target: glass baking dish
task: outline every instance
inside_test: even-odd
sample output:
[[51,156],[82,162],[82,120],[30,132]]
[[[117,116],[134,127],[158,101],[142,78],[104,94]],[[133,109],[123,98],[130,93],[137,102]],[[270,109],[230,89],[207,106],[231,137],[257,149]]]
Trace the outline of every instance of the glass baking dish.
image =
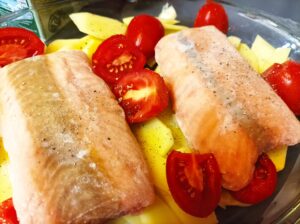
[[[287,160],[285,169],[279,173],[279,180],[276,192],[271,198],[257,205],[244,208],[238,207],[227,207],[226,209],[218,208],[216,211],[220,223],[293,223],[300,222],[300,155],[300,145],[292,146],[288,151]],[[262,11],[254,10],[234,5],[227,2],[223,2],[229,16],[230,25],[229,34],[238,36],[249,45],[252,43],[258,33],[275,47],[279,47],[284,46],[292,48],[291,58],[300,61],[300,25],[295,22],[288,19],[279,18],[268,14]],[[164,5],[168,3],[174,6],[177,12],[181,24],[192,26],[194,19],[199,8],[203,3],[203,1],[195,0],[151,0],[130,1],[118,0],[114,1],[108,0],[97,1],[81,9],[81,11],[87,11],[101,15],[112,17],[120,19],[124,17],[131,16],[142,13],[148,13],[154,15],[158,15]],[[69,23],[47,42],[59,38],[71,38],[83,36],[72,23]]]

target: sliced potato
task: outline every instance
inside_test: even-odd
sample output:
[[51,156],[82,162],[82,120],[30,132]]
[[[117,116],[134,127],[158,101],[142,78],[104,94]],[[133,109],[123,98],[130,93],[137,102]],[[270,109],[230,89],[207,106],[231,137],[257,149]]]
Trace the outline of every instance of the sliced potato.
[[180,25],[164,24],[163,25],[165,29],[165,35],[180,31],[186,29],[190,28],[189,27],[181,25]]
[[180,224],[180,223],[176,216],[173,212],[167,205],[164,201],[157,196],[154,203],[150,206],[144,209],[140,214],[136,215],[128,215],[123,217],[128,223],[133,224],[171,224],[169,223],[176,224]]
[[252,50],[259,59],[263,59],[267,60],[272,57],[273,54],[275,49],[274,47],[259,35],[257,35],[253,43],[251,48]]
[[174,19],[168,19],[158,18],[162,23],[167,24],[174,25],[179,23],[181,21]]
[[147,151],[152,150],[150,151],[154,151],[161,156],[165,156],[169,151],[173,145],[174,141],[171,130],[158,119],[156,118],[141,124],[136,125],[134,129],[134,132],[143,149]]
[[286,161],[286,156],[288,147],[287,146],[283,146],[273,150],[272,150],[267,153],[270,159],[271,159],[275,166],[277,171],[278,172],[284,169]]
[[9,177],[9,160],[8,155],[4,149],[2,140],[0,137],[0,203],[5,200],[11,197],[12,195],[12,188]]
[[264,39],[260,36],[258,34],[254,41],[251,48],[252,50],[255,54],[258,59],[259,65],[259,72],[262,73],[272,65],[275,63],[283,63],[288,60],[288,58],[291,50],[292,49],[283,47],[281,48],[276,48],[276,49],[269,43]]
[[235,36],[230,36],[229,35],[228,40],[236,49],[239,49],[239,47],[241,43],[241,39],[239,37]]
[[74,13],[70,15],[71,20],[72,20],[80,31],[84,33],[100,39],[104,40],[113,35],[118,34],[124,34],[126,30],[126,26],[121,22],[115,19],[110,18],[93,14],[91,13],[84,12],[80,12],[78,13]]
[[80,40],[81,39],[58,39],[50,43],[46,49],[46,53],[51,53],[62,50],[80,50],[81,45]]
[[174,144],[172,147],[172,149],[178,150],[176,149],[184,148],[188,149],[189,147],[186,139],[178,125],[176,120],[175,116],[170,108],[160,114],[158,117],[172,132],[172,133],[174,140]]
[[162,9],[158,17],[158,18],[168,20],[175,20],[177,16],[177,15],[176,11],[174,7],[168,3],[166,3],[162,8]]
[[276,48],[274,54],[271,59],[273,60],[273,63],[283,63],[287,61],[289,57],[289,55],[291,51],[291,49],[290,48],[280,47],[281,48]]
[[169,192],[169,189],[166,176],[166,158],[161,156],[152,150],[145,150],[144,153],[144,155],[146,159],[154,185],[160,190],[159,191],[167,193]]
[[241,44],[240,45],[239,50],[240,54],[244,57],[255,71],[259,72],[259,63],[257,58],[255,54],[247,45],[248,44],[243,43]]
[[97,49],[98,47],[102,42],[103,41],[99,39],[89,35],[86,36],[80,39],[80,49],[87,54],[88,57],[91,61],[92,57],[92,56]]

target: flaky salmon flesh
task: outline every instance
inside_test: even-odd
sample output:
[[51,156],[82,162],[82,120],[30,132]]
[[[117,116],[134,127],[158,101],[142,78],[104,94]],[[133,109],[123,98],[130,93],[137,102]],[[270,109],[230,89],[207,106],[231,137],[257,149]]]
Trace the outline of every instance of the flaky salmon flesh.
[[85,54],[79,51],[64,51],[56,53],[30,58],[8,65],[0,70],[0,81],[1,123],[4,145],[9,154],[11,170],[11,179],[13,190],[13,201],[21,224],[65,224],[102,223],[106,220],[137,211],[151,204],[154,199],[154,193],[146,164],[142,152],[125,119],[123,111],[106,84],[92,72]]
[[285,104],[259,74],[257,74],[228,41],[225,35],[212,26],[189,29],[163,37],[156,47],[155,56],[161,72],[170,90],[177,121],[191,147],[201,153],[213,152],[221,170],[223,187],[230,190],[238,190],[246,186],[251,179],[257,159],[259,154],[282,145],[293,145],[300,142],[300,126],[298,120]]

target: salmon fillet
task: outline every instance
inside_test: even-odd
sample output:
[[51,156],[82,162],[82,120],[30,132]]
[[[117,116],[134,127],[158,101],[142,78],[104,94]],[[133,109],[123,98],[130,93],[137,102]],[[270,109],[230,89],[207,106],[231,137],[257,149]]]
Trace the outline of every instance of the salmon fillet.
[[137,211],[151,204],[154,199],[154,191],[150,182],[148,170],[141,150],[125,119],[124,114],[105,82],[92,73],[86,55],[79,51],[65,51],[28,59],[8,65],[0,70],[0,96],[3,112],[1,118],[4,144],[8,152],[11,163],[11,179],[13,190],[13,201],[21,224],[65,224],[102,223],[106,220]]
[[251,179],[254,169],[254,165],[259,154],[283,145],[294,145],[300,141],[300,126],[298,120],[285,104],[265,81],[250,66],[240,55],[236,49],[228,42],[225,35],[212,26],[200,28],[188,29],[162,38],[156,47],[155,55],[162,74],[171,92],[175,114],[178,123],[192,148],[202,153],[213,152],[218,162],[222,175],[222,183],[224,188],[231,190],[239,190],[248,184]]

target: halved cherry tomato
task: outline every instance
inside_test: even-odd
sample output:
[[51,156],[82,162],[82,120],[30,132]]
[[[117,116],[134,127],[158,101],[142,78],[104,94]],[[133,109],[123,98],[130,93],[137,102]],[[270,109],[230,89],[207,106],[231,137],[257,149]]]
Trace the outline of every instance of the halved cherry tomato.
[[300,63],[290,60],[282,64],[274,64],[262,74],[264,78],[272,87],[275,91],[296,115],[300,115]]
[[18,221],[16,212],[13,205],[12,199],[10,198],[0,204],[0,223],[3,224],[16,224],[20,223]]
[[126,36],[143,52],[147,59],[148,59],[154,56],[154,49],[157,43],[164,35],[164,29],[160,21],[154,17],[149,15],[143,14],[134,17],[128,26]]
[[224,8],[221,4],[213,2],[214,1],[208,1],[205,5],[200,8],[196,18],[194,22],[194,27],[198,27],[210,25],[213,25],[221,31],[226,34],[228,31],[228,17],[226,12]]
[[42,54],[44,53],[45,47],[44,43],[42,42],[36,34],[28,30],[22,28],[10,27],[0,28],[0,68],[10,63],[29,57]]
[[214,211],[218,204],[221,194],[221,176],[218,164],[213,154],[181,153],[173,150],[168,156],[166,165],[167,173],[167,180],[170,191],[177,204],[186,212],[194,216],[201,217],[206,217]]
[[161,76],[153,71],[147,69],[143,69],[138,71],[129,73],[124,76],[119,80],[114,89],[114,92],[125,112],[127,120],[131,123],[135,123],[145,121],[157,115],[163,111],[168,105],[168,90]]
[[129,72],[139,70],[143,68],[146,62],[146,60],[143,54],[126,36],[122,35],[114,35],[104,41],[97,49],[92,58],[92,64],[94,72],[102,78],[109,84],[114,84],[125,74]]
[[258,159],[254,173],[251,182],[244,188],[238,191],[231,192],[234,198],[241,202],[249,204],[256,204],[266,199],[272,195],[276,188],[277,180],[277,174],[275,166],[266,154],[262,154]]

